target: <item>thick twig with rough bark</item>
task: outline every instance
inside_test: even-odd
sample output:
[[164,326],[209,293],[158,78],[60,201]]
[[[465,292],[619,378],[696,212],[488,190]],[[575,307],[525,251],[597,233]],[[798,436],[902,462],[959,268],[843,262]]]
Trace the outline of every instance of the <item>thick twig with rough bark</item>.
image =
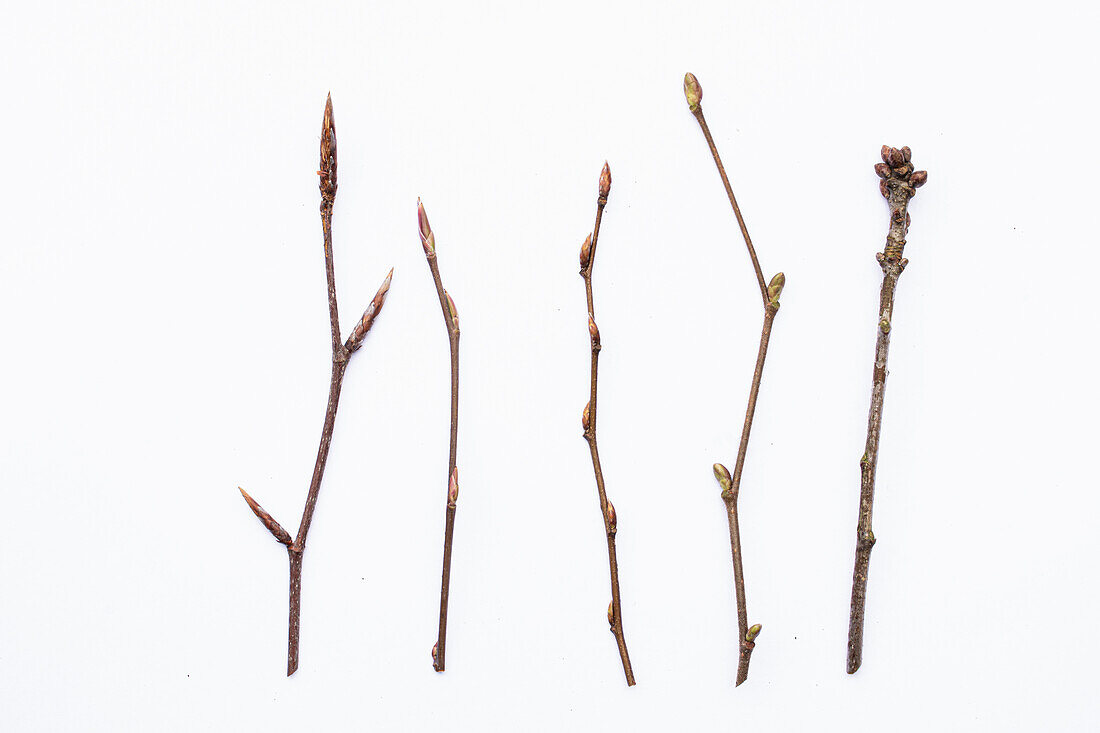
[[281,525],[241,488],[241,493],[252,510],[278,541],[287,547],[290,569],[289,628],[287,676],[292,675],[298,669],[302,562],[308,532],[311,524],[328,455],[344,376],[350,356],[360,348],[366,335],[383,305],[392,279],[392,268],[345,343],[341,340],[333,263],[331,229],[333,208],[337,186],[337,149],[332,104],[330,95],[325,105],[320,148],[320,188],[322,200],[320,206],[323,234],[332,345],[332,368],[329,394],[319,449],[298,532],[293,539]]
[[459,382],[459,319],[454,301],[443,286],[439,270],[435,248],[435,238],[422,203],[418,202],[418,225],[423,247],[438,295],[448,336],[450,350],[451,376],[450,442],[446,504],[446,519],[443,554],[443,561],[438,636],[432,651],[433,667],[438,672],[443,672],[445,668],[446,640],[452,547],[458,492],[457,468],[456,464],[457,450]]
[[733,474],[722,464],[714,464],[714,473],[722,489],[721,495],[726,507],[730,536],[738,617],[739,657],[736,685],[740,685],[747,679],[749,664],[761,627],[758,623],[750,627],[748,623],[737,504],[741,479],[765,361],[774,319],[779,309],[779,296],[785,284],[785,276],[781,271],[766,284],[751,239],[701,108],[702,89],[693,73],[685,74],[684,88],[689,108],[699,123],[716,165],[744,239],[763,300],[764,315],[758,354],[751,384],[747,408]]
[[580,273],[585,283],[588,312],[588,326],[591,350],[591,367],[590,398],[582,414],[583,436],[589,444],[607,542],[612,596],[607,615],[611,630],[615,637],[628,686],[634,685],[635,681],[624,636],[618,574],[616,546],[617,519],[614,505],[607,499],[596,437],[598,358],[601,347],[600,335],[595,321],[592,282],[592,275],[602,214],[607,201],[611,184],[611,176],[609,167],[606,161],[600,176],[595,223],[592,233],[585,239],[580,252]]
[[909,147],[895,148],[883,145],[881,149],[882,163],[876,164],[875,169],[880,178],[880,191],[890,207],[890,226],[883,252],[875,254],[883,272],[880,299],[872,391],[865,450],[860,462],[861,482],[856,551],[853,578],[847,658],[847,672],[852,675],[861,667],[867,582],[870,554],[876,540],[872,528],[872,517],[876,471],[881,429],[894,296],[898,279],[909,261],[902,256],[910,219],[907,209],[909,201],[927,180],[927,171],[914,171]]

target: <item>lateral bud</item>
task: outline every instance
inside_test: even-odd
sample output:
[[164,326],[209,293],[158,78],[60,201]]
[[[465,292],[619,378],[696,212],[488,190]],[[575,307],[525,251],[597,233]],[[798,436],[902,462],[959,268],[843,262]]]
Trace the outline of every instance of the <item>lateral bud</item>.
[[589,313],[588,327],[592,345],[594,349],[599,349],[601,344],[599,330],[594,320],[593,316]]
[[609,530],[613,535],[617,530],[617,515],[613,504],[609,500],[607,503],[607,521]]
[[591,255],[591,234],[588,234],[580,250],[580,265],[582,270],[588,267]]
[[614,602],[612,599],[608,606],[607,613],[607,617],[609,625],[614,632],[615,623]]
[[719,484],[722,490],[721,495],[723,499],[728,499],[732,498],[732,477],[729,471],[723,464],[716,463],[712,466],[715,477]]
[[391,284],[393,272],[392,267],[385,279],[353,330],[345,345],[349,352],[353,352],[360,348],[367,333],[372,326],[375,319],[383,306]]
[[459,487],[457,477],[457,465],[453,470],[449,479],[448,492],[448,507],[455,508],[459,492]]
[[292,539],[287,531],[267,512],[242,488],[238,487],[240,492],[248,505],[253,512],[273,535],[277,541],[289,547],[292,543]]
[[459,319],[456,306],[452,298],[446,290],[443,291],[446,299],[448,311],[452,321],[455,330],[459,330]]
[[762,626],[759,624],[753,624],[748,630],[746,634],[745,640],[750,643],[753,643],[762,630]]
[[785,285],[785,276],[783,272],[778,272],[771,280],[767,288],[768,299],[773,303],[777,303],[780,295]]
[[910,183],[914,188],[918,188],[924,185],[927,181],[928,176],[927,171],[915,171],[910,177]]
[[585,404],[582,414],[582,426],[585,431],[589,430],[590,424],[590,402]]
[[608,197],[611,185],[611,174],[609,165],[606,161],[601,171],[599,182],[599,194],[600,198],[605,199]]
[[433,646],[431,652],[432,659],[433,663],[433,666],[438,664],[438,641]]
[[685,73],[684,82],[684,92],[690,111],[697,112],[700,108],[702,93],[701,86],[693,73]]
[[419,233],[426,256],[430,257],[435,255],[435,241],[434,234],[432,230],[423,205],[418,197],[418,225]]

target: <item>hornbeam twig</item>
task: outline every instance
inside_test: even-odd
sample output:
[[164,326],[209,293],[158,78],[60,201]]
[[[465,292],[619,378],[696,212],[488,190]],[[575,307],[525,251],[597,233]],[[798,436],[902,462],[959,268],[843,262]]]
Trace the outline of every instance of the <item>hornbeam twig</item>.
[[324,111],[320,149],[320,170],[321,214],[332,342],[332,368],[329,394],[319,449],[298,532],[294,538],[244,490],[239,489],[250,508],[279,542],[287,547],[290,567],[289,629],[287,677],[298,669],[302,562],[308,532],[311,524],[330,447],[343,379],[351,354],[358,350],[383,305],[391,283],[393,270],[391,270],[345,342],[341,341],[333,264],[331,227],[333,207],[337,188],[337,149],[332,102],[329,94]]
[[615,637],[628,686],[633,686],[635,682],[623,630],[615,538],[617,530],[617,519],[614,506],[607,498],[597,444],[596,431],[598,358],[601,347],[600,335],[594,317],[592,275],[602,214],[607,201],[611,184],[611,176],[609,167],[606,161],[600,176],[595,223],[592,233],[587,237],[580,251],[580,273],[585,283],[588,311],[588,326],[591,350],[591,368],[590,399],[582,414],[583,435],[589,444],[608,547],[612,596],[607,615],[611,630]]
[[883,145],[881,149],[882,163],[876,164],[875,170],[880,178],[880,191],[890,207],[890,226],[883,252],[875,254],[884,276],[881,287],[871,403],[869,413],[865,451],[860,461],[861,485],[847,655],[847,673],[853,674],[861,667],[867,582],[870,554],[876,540],[872,528],[872,516],[876,471],[882,420],[889,342],[895,291],[898,279],[909,261],[902,256],[910,219],[907,209],[909,201],[927,180],[927,171],[914,171],[909,147],[899,149]]
[[450,445],[448,471],[448,486],[446,500],[446,516],[438,636],[432,651],[433,667],[438,672],[443,672],[445,668],[446,640],[452,546],[458,493],[459,489],[456,464],[457,450],[459,383],[459,317],[453,300],[443,286],[439,270],[435,248],[435,238],[422,203],[418,199],[418,228],[427,260],[437,291],[447,331],[450,349],[451,375]]
[[779,308],[779,296],[785,284],[785,275],[779,272],[766,284],[751,239],[701,108],[702,89],[694,74],[689,73],[685,75],[684,88],[689,108],[699,123],[716,165],[744,239],[757,280],[763,302],[764,313],[759,348],[733,474],[722,464],[714,464],[714,473],[722,489],[721,495],[726,507],[730,536],[738,617],[739,659],[736,686],[742,684],[747,678],[750,659],[755,646],[755,640],[762,628],[760,624],[748,625],[737,503],[751,429],[774,318]]

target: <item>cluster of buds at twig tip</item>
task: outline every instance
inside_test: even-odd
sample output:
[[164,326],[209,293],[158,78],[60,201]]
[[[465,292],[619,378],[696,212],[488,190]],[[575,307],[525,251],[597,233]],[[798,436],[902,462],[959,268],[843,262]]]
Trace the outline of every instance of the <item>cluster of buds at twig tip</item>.
[[393,272],[392,267],[385,279],[353,330],[345,345],[349,352],[353,352],[360,348],[367,333],[372,326],[375,319],[383,306],[391,284]]
[[614,602],[613,600],[608,604],[607,615],[607,619],[612,631],[614,631],[615,623]]
[[611,534],[615,534],[617,530],[617,515],[613,504],[609,500],[607,503],[607,512],[606,510],[607,517],[608,529]]
[[785,285],[785,274],[779,271],[771,280],[767,288],[767,293],[769,301],[773,304],[778,305],[778,299],[782,292]]
[[611,174],[609,165],[606,161],[601,171],[599,182],[599,197],[604,200],[608,197],[611,185]]
[[287,531],[268,513],[242,488],[238,487],[240,492],[248,505],[254,513],[279,542],[289,547],[292,543],[292,539]]
[[701,86],[694,74],[687,72],[684,78],[684,92],[690,110],[694,113],[700,109],[702,94]]
[[459,487],[457,477],[457,465],[453,470],[449,479],[448,492],[448,507],[455,508],[459,492]]
[[722,490],[721,495],[724,500],[728,500],[733,498],[732,491],[732,477],[729,471],[723,464],[715,463],[713,467],[714,475]]
[[445,289],[444,293],[447,304],[448,311],[452,321],[453,327],[456,331],[459,329],[459,319],[456,306],[453,299]]
[[588,327],[593,348],[598,350],[601,345],[599,330],[594,320],[593,316],[589,313]]
[[589,264],[591,256],[591,234],[588,234],[580,250],[580,266],[582,270],[585,270]]
[[330,203],[334,201],[337,188],[337,146],[331,94],[327,98],[324,112],[320,146],[320,169],[317,173],[320,177],[319,187],[323,200]]
[[755,639],[760,633],[763,627],[759,624],[753,624],[748,630],[746,634],[745,641],[751,643],[753,643]]
[[590,423],[590,402],[585,404],[585,406],[582,412],[582,426],[585,432],[589,431]]
[[880,152],[883,162],[875,165],[876,174],[880,177],[880,191],[884,197],[889,198],[890,188],[900,187],[911,197],[915,195],[916,189],[924,185],[927,181],[927,171],[915,171],[911,161],[911,149],[907,146],[899,148],[883,145]]
[[419,233],[425,253],[429,258],[435,255],[435,239],[423,205],[418,198],[418,223]]

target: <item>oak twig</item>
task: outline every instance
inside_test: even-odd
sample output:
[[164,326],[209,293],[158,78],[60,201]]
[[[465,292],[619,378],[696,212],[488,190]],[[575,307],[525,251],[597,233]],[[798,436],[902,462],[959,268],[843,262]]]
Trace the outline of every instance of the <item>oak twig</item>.
[[337,149],[332,102],[329,94],[324,112],[320,148],[320,182],[321,202],[320,209],[322,225],[332,345],[332,368],[329,394],[320,444],[297,536],[292,539],[287,531],[250,496],[241,488],[241,493],[251,509],[279,542],[287,547],[290,569],[289,625],[287,677],[298,669],[302,563],[308,532],[311,524],[330,447],[343,379],[350,356],[359,349],[383,305],[391,283],[393,272],[392,268],[345,343],[341,340],[333,263],[331,229],[333,208],[337,186]]
[[861,667],[867,582],[870,554],[876,540],[872,528],[872,517],[876,471],[881,429],[894,296],[898,280],[909,261],[902,256],[910,219],[907,209],[909,201],[927,180],[927,171],[914,171],[908,146],[899,149],[883,145],[881,149],[882,163],[876,164],[875,169],[880,179],[880,191],[890,207],[890,226],[883,252],[875,254],[883,272],[880,299],[872,391],[865,450],[860,462],[861,481],[856,550],[853,577],[847,657],[847,673],[853,674]]
[[580,272],[585,284],[588,312],[588,326],[591,350],[591,368],[590,399],[582,414],[583,435],[589,444],[601,510],[603,516],[608,550],[612,598],[608,608],[608,622],[616,640],[628,686],[636,685],[624,636],[620,595],[616,547],[617,519],[614,505],[607,499],[596,437],[598,358],[601,347],[600,335],[595,321],[592,282],[592,275],[602,214],[608,198],[611,182],[610,166],[605,162],[599,181],[596,218],[593,230],[583,243],[580,253]]
[[418,225],[423,247],[438,295],[449,340],[451,368],[450,442],[446,504],[446,518],[438,635],[436,644],[432,648],[433,667],[438,673],[445,670],[446,640],[452,547],[458,492],[457,468],[456,464],[457,452],[459,382],[459,317],[453,300],[442,284],[435,248],[435,238],[422,203],[418,199]]
[[698,121],[716,165],[747,248],[763,301],[764,315],[757,358],[750,389],[749,397],[733,474],[722,464],[714,464],[714,473],[722,489],[721,495],[726,507],[730,537],[738,618],[739,658],[736,686],[742,684],[747,678],[751,655],[755,647],[755,640],[762,628],[758,623],[750,627],[748,622],[737,504],[742,473],[774,319],[779,309],[779,297],[785,284],[785,275],[780,271],[766,284],[756,253],[724,167],[704,117],[701,105],[702,92],[700,84],[693,74],[687,73],[684,82],[684,89],[689,108]]

